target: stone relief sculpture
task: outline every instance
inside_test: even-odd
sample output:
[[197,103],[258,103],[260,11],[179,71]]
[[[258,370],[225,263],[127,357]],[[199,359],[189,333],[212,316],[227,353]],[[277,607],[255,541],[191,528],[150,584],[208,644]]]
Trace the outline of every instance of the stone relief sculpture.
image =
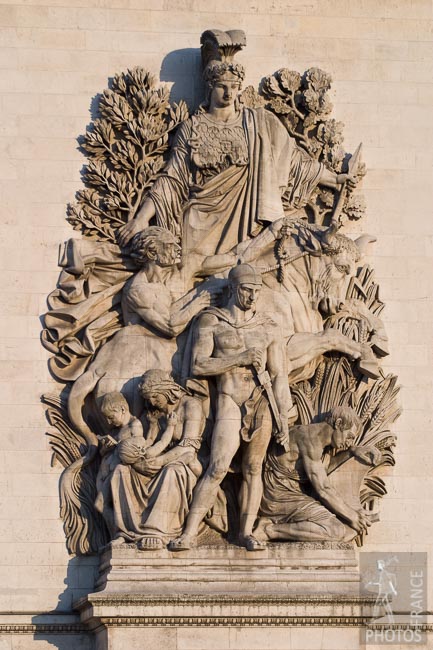
[[114,77],[111,87],[100,96],[99,113],[80,143],[89,160],[84,177],[86,187],[68,209],[68,220],[83,238],[69,240],[61,251],[59,287],[51,294],[41,342],[51,352],[50,371],[64,386],[60,396],[45,395],[53,459],[65,467],[60,482],[61,512],[70,553],[96,553],[106,545],[132,544],[145,551],[190,549],[212,534],[213,544],[234,543],[256,552],[277,541],[351,541],[362,544],[370,524],[378,518],[378,501],[386,492],[380,468],[393,464],[391,424],[398,416],[396,376],[383,374],[379,359],[389,353],[387,338],[380,314],[383,307],[372,270],[361,262],[366,245],[375,239],[365,234],[355,240],[341,232],[346,221],[360,219],[366,207],[358,186],[365,173],[360,146],[352,157],[343,150],[342,124],[330,118],[329,75],[314,67],[303,75],[283,68],[263,81],[259,89],[242,89],[245,70],[234,58],[246,43],[244,32],[210,30],[201,35],[205,98],[191,116],[185,103],[170,104],[167,90],[140,68]]
[[184,534],[170,543],[171,550],[186,550],[196,543],[200,523],[214,504],[218,487],[229,471],[231,462],[239,449],[242,454],[241,464],[242,480],[239,496],[240,522],[240,540],[250,551],[258,548],[259,544],[252,534],[262,495],[262,467],[273,429],[272,414],[275,425],[275,439],[282,445],[288,444],[288,432],[290,397],[283,337],[280,330],[269,316],[260,314],[255,308],[257,295],[262,285],[261,274],[248,264],[241,264],[232,268],[229,274],[230,295],[226,306],[206,309],[195,325],[193,336],[191,375],[199,377],[216,377],[215,410],[209,466],[195,491]]
[[[114,545],[135,541],[141,549],[154,550],[163,546],[181,532],[196,481],[203,469],[197,458],[197,453],[201,446],[205,417],[202,401],[174,382],[169,373],[153,369],[144,373],[139,389],[148,406],[146,414],[149,425],[147,436],[143,437],[141,423],[134,417],[135,429],[139,429],[139,435],[125,435],[125,429],[131,430],[131,423],[119,430],[114,463],[98,492],[95,505],[104,518]],[[158,423],[161,418],[165,418],[165,425],[159,437]],[[106,394],[102,399],[101,410],[108,399]],[[98,475],[98,479],[105,459],[103,458]],[[120,393],[108,393],[109,400],[111,395],[120,395]],[[126,417],[130,418],[130,413],[126,410]]]
[[[339,494],[329,481],[328,474],[349,455],[374,466],[380,459],[380,451],[374,446],[352,446],[361,422],[354,410],[348,407],[338,406],[333,408],[323,422],[306,425],[292,426],[290,434],[290,444],[284,453],[275,445],[269,451],[264,476],[264,492],[260,519],[254,535],[260,539],[305,541],[326,539],[333,540],[344,540],[347,534],[351,540],[354,532],[363,533],[370,524],[368,514],[361,505],[357,510],[345,502],[345,494]],[[345,523],[349,526],[348,532]]]

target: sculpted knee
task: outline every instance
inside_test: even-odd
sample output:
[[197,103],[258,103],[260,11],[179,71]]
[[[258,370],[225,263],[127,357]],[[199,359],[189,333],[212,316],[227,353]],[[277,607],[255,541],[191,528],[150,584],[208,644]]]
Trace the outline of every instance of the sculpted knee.
[[219,462],[213,462],[209,467],[207,473],[208,477],[212,480],[219,483],[224,479],[229,469],[229,468],[225,463]]
[[244,463],[242,467],[244,476],[255,476],[260,475],[262,471],[263,463],[262,459],[257,460],[250,460]]

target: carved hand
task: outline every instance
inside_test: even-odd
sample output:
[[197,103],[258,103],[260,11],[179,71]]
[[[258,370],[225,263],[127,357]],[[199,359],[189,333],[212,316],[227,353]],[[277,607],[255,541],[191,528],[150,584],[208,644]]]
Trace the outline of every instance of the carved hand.
[[372,446],[353,446],[350,450],[353,456],[362,462],[375,466],[380,462],[381,456],[381,452],[376,447]]
[[155,206],[153,202],[150,198],[147,198],[143,204],[135,217],[124,226],[118,229],[117,234],[117,239],[120,246],[123,248],[136,233],[148,227],[150,219],[155,215]]
[[239,366],[247,366],[251,365],[258,369],[264,367],[265,363],[265,351],[258,348],[254,347],[246,350],[239,355]]
[[138,219],[132,219],[132,220],[117,230],[117,240],[120,247],[125,247],[135,234],[146,227],[141,227]]
[[206,308],[206,307],[218,305],[220,297],[222,293],[222,288],[207,288],[209,289],[202,290],[199,294],[196,299],[196,304],[198,304],[202,310]]
[[113,448],[116,446],[114,442],[111,440],[109,436],[104,436],[100,438],[102,449],[108,450]]
[[358,511],[354,511],[355,513],[355,517],[349,521],[350,526],[360,534],[366,532],[371,523],[370,519],[368,515],[362,507]]
[[288,450],[289,440],[289,433],[288,426],[283,424],[282,425],[282,429],[280,432],[276,432],[274,438],[275,436],[275,439],[279,444],[283,446],[286,451]]
[[268,227],[276,239],[279,239],[282,235],[284,231],[289,231],[291,223],[291,220],[287,217],[283,217],[271,223],[272,224]]
[[355,175],[347,173],[342,173],[344,174],[338,174],[337,176],[336,183],[340,185],[345,183],[351,188],[355,187],[357,183],[357,179]]

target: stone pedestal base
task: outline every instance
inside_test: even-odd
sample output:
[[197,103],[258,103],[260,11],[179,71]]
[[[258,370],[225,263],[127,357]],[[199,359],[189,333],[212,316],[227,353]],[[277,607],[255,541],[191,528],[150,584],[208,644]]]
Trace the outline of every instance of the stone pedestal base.
[[[126,547],[108,550],[101,557],[100,573],[97,585],[99,590],[75,604],[81,615],[81,621],[96,632],[98,650],[125,647],[131,649],[152,643],[170,650],[179,650],[234,647],[228,631],[227,643],[221,639],[217,644],[205,645],[205,639],[221,636],[222,629],[256,628],[273,630],[265,645],[244,646],[258,648],[292,648],[288,643],[273,645],[268,641],[276,634],[275,627],[281,628],[277,638],[289,639],[291,628],[346,628],[350,628],[358,640],[359,629],[370,618],[374,599],[359,596],[359,577],[355,550],[348,544],[292,544],[270,546],[263,551],[250,552],[238,547],[204,547],[178,553],[164,551],[146,552]],[[186,644],[178,640],[194,628],[213,628],[201,631]],[[202,638],[198,645],[194,645],[194,638]],[[322,635],[319,647],[325,647]],[[301,646],[312,650],[315,645]],[[358,647],[351,643],[347,648]]]
[[96,584],[97,590],[107,594],[177,595],[184,594],[207,595],[267,594],[276,595],[348,595],[357,596],[359,592],[359,577],[356,553],[351,544],[334,543],[273,544],[260,551],[249,552],[237,546],[218,547],[205,545],[191,551],[171,552],[166,549],[157,551],[139,551],[134,547],[121,547],[108,550],[101,556],[99,577]]

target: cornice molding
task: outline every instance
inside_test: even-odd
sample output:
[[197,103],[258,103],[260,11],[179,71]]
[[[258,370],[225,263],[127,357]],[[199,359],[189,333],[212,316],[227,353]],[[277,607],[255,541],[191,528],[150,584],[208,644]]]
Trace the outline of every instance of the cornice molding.
[[307,596],[287,595],[252,595],[248,594],[230,595],[219,594],[205,595],[176,595],[168,596],[140,594],[113,594],[107,595],[94,593],[77,601],[73,608],[77,610],[81,610],[86,607],[96,605],[112,606],[147,605],[159,605],[163,606],[172,605],[188,606],[195,605],[285,605],[314,605],[353,605],[358,606],[363,605],[372,606],[377,598],[346,595]]
[[0,623],[0,634],[71,634],[76,634],[87,633],[89,630],[83,623],[53,623],[55,624],[33,623]]

